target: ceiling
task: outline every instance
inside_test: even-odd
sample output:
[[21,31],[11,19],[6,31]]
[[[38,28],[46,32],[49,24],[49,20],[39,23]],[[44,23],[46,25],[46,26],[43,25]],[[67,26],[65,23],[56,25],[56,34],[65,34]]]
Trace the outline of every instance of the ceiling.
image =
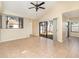
[[75,10],[73,11],[67,12],[63,14],[65,17],[70,18],[78,17],[79,19],[79,10]]
[[[41,6],[45,7],[44,11],[43,9],[39,9],[36,13],[36,10],[34,9],[29,9],[27,8],[34,6],[29,3],[32,1],[3,1],[4,11],[9,11],[17,14],[22,16],[23,17],[27,17],[33,19],[39,19],[45,15],[48,14],[46,13],[50,11],[49,10],[53,7],[56,2],[54,1],[45,1],[45,4]],[[41,3],[43,1],[38,1],[38,3]],[[35,3],[37,2],[33,1],[31,2]]]

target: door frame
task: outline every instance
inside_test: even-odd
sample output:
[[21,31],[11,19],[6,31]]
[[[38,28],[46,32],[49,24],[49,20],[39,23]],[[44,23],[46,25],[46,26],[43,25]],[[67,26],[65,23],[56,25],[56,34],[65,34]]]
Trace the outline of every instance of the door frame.
[[53,27],[54,25],[53,29],[54,27],[53,34],[53,39],[56,40],[57,40],[57,17],[56,17],[54,18],[53,19]]

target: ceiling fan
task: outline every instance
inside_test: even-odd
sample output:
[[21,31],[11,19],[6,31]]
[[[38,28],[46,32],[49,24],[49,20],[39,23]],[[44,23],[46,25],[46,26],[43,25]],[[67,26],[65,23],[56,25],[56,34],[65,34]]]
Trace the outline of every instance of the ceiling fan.
[[40,9],[44,9],[46,8],[40,6],[46,3],[45,2],[41,2],[39,5],[37,0],[36,4],[35,4],[31,2],[30,4],[31,4],[35,7],[30,7],[29,9],[35,8],[36,10],[37,12],[40,7]]

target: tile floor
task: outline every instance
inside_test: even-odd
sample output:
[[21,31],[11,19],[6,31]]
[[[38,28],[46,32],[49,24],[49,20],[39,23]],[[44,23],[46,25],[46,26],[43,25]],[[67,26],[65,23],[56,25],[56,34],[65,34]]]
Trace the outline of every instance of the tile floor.
[[13,58],[24,58],[28,57],[29,58],[34,58],[32,57],[37,58],[60,58],[58,57],[70,58],[77,57],[75,58],[79,57],[79,39],[77,38],[72,38],[68,39],[63,43],[58,43],[58,42],[54,40],[48,39],[41,37],[32,37],[30,38],[20,39],[12,41],[0,43],[0,58],[10,58],[8,57]]

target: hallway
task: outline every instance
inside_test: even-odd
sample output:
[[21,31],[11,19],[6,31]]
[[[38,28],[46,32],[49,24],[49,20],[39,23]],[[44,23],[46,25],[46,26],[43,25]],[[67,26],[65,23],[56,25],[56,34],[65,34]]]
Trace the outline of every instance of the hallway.
[[79,50],[79,39],[77,38],[74,39],[74,38],[67,39],[69,40],[64,42],[65,43],[58,43],[57,41],[48,39],[41,37],[32,37],[30,38],[21,39],[17,40],[11,41],[0,43],[0,57],[17,57],[15,58],[20,57],[36,57],[34,58],[39,57],[41,58],[46,57],[50,57],[48,58],[52,57],[56,58],[59,57],[63,57],[68,58],[69,57],[70,58],[75,57],[79,57],[79,52],[78,54]]

